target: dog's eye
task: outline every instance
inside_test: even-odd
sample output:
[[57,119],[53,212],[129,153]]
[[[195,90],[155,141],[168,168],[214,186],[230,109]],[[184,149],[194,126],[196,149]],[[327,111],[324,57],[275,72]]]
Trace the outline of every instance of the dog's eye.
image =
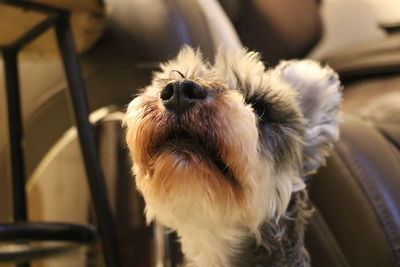
[[257,115],[259,119],[260,126],[271,123],[278,124],[282,124],[286,123],[296,116],[296,112],[289,107],[289,106],[275,98],[271,97],[269,98],[265,96],[252,96],[245,101],[252,106],[254,111]]
[[251,105],[254,111],[259,118],[260,122],[260,123],[264,123],[273,119],[273,118],[269,117],[271,116],[272,107],[271,103],[269,103],[260,97],[258,97],[254,96],[246,100],[247,103]]

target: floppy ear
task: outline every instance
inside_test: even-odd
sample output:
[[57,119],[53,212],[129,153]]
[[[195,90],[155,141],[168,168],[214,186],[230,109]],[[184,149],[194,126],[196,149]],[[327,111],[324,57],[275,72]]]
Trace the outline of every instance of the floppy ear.
[[317,170],[319,166],[325,163],[325,157],[328,155],[334,141],[338,139],[339,135],[338,123],[342,97],[340,82],[336,73],[330,68],[326,66],[322,68],[319,63],[309,60],[292,60],[290,61],[284,61],[279,64],[275,70],[279,72],[283,80],[287,83],[291,85],[293,89],[297,91],[298,95],[298,99],[303,115],[308,122],[305,134],[305,146],[303,152],[303,175],[308,175],[313,173]]

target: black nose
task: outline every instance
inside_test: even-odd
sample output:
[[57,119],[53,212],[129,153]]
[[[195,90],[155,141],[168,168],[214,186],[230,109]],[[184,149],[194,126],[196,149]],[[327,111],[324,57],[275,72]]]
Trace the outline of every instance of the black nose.
[[198,102],[204,99],[207,95],[206,89],[202,86],[192,81],[188,80],[184,80],[182,81],[173,82],[168,84],[163,88],[161,92],[160,97],[163,101],[164,105],[167,109],[171,110],[179,114],[181,114],[185,112],[191,108]]

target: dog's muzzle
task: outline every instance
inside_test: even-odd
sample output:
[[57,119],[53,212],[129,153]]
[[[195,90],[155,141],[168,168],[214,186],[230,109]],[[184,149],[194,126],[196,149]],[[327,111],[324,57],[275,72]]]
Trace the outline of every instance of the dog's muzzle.
[[174,112],[179,115],[184,113],[193,107],[197,103],[205,99],[207,95],[207,91],[204,87],[193,81],[189,80],[185,80],[179,81],[172,82],[168,84],[161,90],[160,97],[162,100],[165,107],[169,110]]

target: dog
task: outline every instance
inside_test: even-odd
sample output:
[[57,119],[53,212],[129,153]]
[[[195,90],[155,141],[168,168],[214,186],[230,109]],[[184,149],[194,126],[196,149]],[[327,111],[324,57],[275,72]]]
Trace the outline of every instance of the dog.
[[310,60],[298,60],[284,61],[274,68],[266,69],[258,53],[243,49],[239,51],[219,50],[212,64],[204,59],[200,51],[186,46],[179,53],[176,58],[160,65],[161,71],[155,72],[151,84],[129,103],[124,121],[126,129],[126,141],[130,151],[136,184],[146,203],[145,213],[148,222],[155,220],[178,233],[185,259],[185,266],[211,267],[232,266],[307,266],[311,263],[303,241],[305,224],[310,210],[307,200],[306,179],[322,165],[339,133],[338,127],[341,101],[341,86],[337,74],[330,68]]

